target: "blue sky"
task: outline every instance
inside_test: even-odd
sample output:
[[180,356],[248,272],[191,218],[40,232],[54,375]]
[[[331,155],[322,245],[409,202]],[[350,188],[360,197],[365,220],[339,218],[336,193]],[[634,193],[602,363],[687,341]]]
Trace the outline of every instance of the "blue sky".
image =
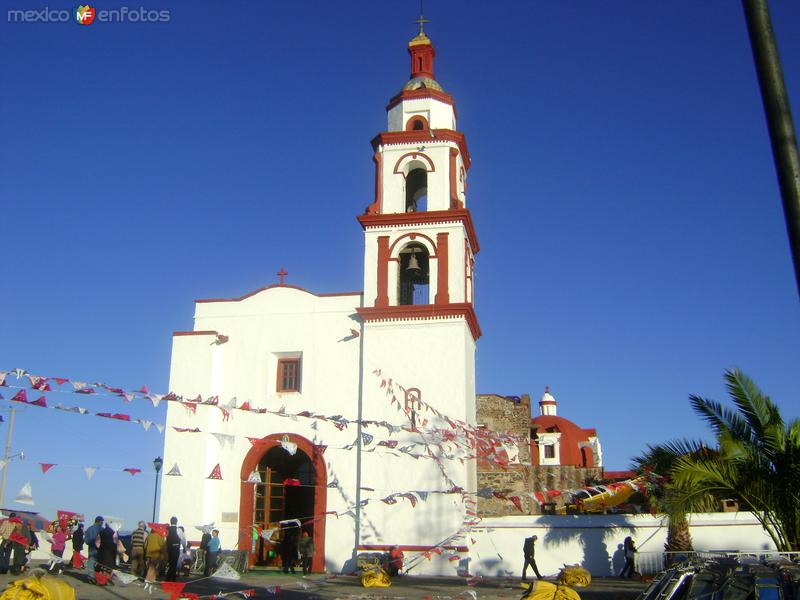
[[[722,371],[734,365],[745,369],[791,418],[797,416],[800,313],[773,164],[742,11],[738,2],[449,2],[426,2],[427,29],[437,48],[436,79],[454,96],[473,160],[468,198],[481,246],[476,265],[476,306],[483,333],[477,355],[478,391],[538,396],[550,384],[562,415],[599,431],[608,468],[625,468],[646,443],[706,433],[686,401],[690,392],[724,399]],[[363,234],[355,218],[370,203],[374,182],[369,140],[386,127],[384,106],[408,79],[407,41],[415,34],[415,2],[301,2],[145,3],[146,8],[169,8],[172,20],[156,24],[14,24],[0,18],[0,48],[6,57],[0,97],[4,275],[0,284],[3,325],[0,368],[167,391],[172,330],[191,329],[195,298],[239,296],[272,282],[283,265],[291,282],[316,292],[361,290]],[[162,452],[158,432],[102,419],[28,407],[17,419],[13,447],[27,455],[10,469],[5,505],[30,480],[39,509],[48,514],[58,508],[124,516],[129,523],[152,512],[152,459]],[[772,0],[772,13],[794,114],[800,114],[800,4],[792,0]],[[51,400],[163,421],[164,409],[55,392]],[[87,482],[80,465],[107,467]],[[120,471],[125,466],[151,469],[134,477]],[[59,463],[44,476],[37,462]]]

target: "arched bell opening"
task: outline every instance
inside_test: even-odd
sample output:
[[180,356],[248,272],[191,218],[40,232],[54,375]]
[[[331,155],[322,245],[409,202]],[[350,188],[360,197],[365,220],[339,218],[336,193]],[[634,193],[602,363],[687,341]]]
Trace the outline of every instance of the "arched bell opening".
[[406,212],[423,212],[427,211],[427,171],[423,168],[414,168],[406,175],[406,200],[405,204]]
[[399,305],[416,305],[429,304],[430,268],[430,261],[427,248],[420,243],[410,243],[399,254],[399,278],[398,301]]

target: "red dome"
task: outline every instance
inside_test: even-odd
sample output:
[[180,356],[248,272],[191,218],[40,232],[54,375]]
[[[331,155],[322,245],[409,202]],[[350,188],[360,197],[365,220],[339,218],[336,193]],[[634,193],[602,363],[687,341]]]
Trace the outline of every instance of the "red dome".
[[[531,424],[537,431],[546,432],[560,432],[559,451],[561,465],[571,465],[589,467],[594,466],[593,454],[590,448],[580,448],[579,443],[589,441],[589,437],[595,437],[597,431],[593,428],[583,429],[568,419],[554,415],[541,415],[531,419]],[[531,453],[535,464],[540,464],[538,451],[539,447],[532,438]]]

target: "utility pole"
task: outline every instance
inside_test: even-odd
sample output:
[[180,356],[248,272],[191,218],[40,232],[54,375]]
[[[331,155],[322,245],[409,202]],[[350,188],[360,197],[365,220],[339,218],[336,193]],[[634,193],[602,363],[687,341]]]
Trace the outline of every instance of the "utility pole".
[[788,96],[785,85],[767,0],[742,0],[756,69],[769,131],[775,166],[782,198],[784,213],[795,274],[796,284],[800,294],[800,162],[795,131]]
[[12,405],[10,408],[10,414],[3,458],[4,463],[2,467],[2,477],[0,483],[0,508],[3,506],[5,489],[6,488],[8,464],[10,457],[14,423],[16,408]]

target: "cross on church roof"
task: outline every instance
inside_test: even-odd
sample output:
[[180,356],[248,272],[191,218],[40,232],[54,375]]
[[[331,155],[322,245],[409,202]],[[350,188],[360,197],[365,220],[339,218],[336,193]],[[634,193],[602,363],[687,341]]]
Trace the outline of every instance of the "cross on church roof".
[[279,279],[279,285],[284,285],[285,283],[285,278],[288,274],[282,266],[280,271],[276,273],[278,275]]
[[424,17],[421,13],[420,16],[415,22],[419,24],[420,29],[419,33],[424,35],[424,24],[427,23],[432,22],[429,20],[424,18]]

